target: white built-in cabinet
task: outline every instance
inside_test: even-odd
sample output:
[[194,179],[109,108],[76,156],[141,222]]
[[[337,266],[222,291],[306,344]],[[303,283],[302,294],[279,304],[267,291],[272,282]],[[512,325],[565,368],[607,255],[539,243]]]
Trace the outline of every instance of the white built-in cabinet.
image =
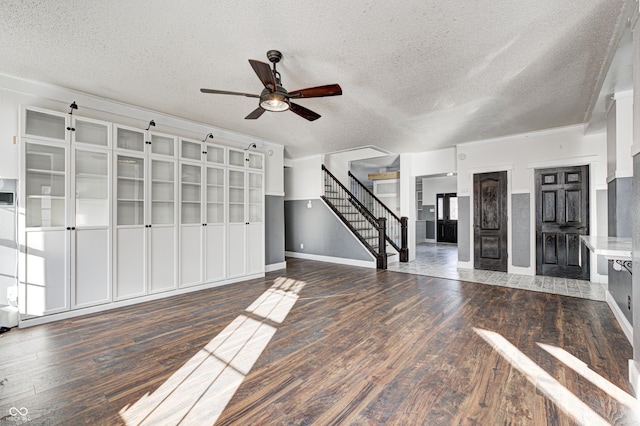
[[20,111],[20,204],[24,212],[20,217],[20,307],[23,320],[73,310],[212,283],[237,281],[243,277],[264,274],[264,158],[263,154],[111,123],[33,107],[22,107]]
[[24,317],[40,316],[109,302],[111,298],[111,160],[111,123],[33,108],[20,108],[21,134],[20,194],[24,215],[20,215],[20,229],[25,230],[19,236],[22,249],[19,276],[20,286],[20,307]]
[[214,282],[226,278],[225,262],[226,258],[226,225],[224,211],[226,194],[225,177],[225,147],[181,138],[180,143],[181,160],[180,185],[180,260],[181,267],[180,286],[191,286],[206,282]]
[[227,265],[229,278],[245,275],[264,273],[264,177],[263,170],[264,156],[259,153],[228,148],[228,182],[229,200],[227,204],[228,208],[228,260]]
[[114,237],[114,295],[116,300],[125,299],[170,290],[177,288],[178,268],[177,255],[178,251],[177,202],[177,137],[118,125],[114,125],[115,140],[114,153],[115,198],[114,209],[115,222]]

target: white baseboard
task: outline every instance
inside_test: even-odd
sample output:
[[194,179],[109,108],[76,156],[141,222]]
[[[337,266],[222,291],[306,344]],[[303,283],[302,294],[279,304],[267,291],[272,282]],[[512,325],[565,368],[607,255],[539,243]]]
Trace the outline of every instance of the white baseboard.
[[144,302],[157,300],[188,293],[249,280],[264,277],[264,273],[220,281],[191,286],[149,295],[116,301],[100,305],[84,308],[67,311],[61,313],[23,319],[19,321],[19,328],[25,328],[80,316],[95,313],[106,311],[122,307],[130,306]]
[[633,330],[632,326],[624,315],[609,291],[606,291],[606,300],[615,317],[631,345],[633,345]]
[[474,269],[474,266],[473,261],[464,262],[458,261],[457,266],[458,268],[465,269]]
[[370,268],[376,268],[376,262],[372,260],[373,261],[367,261],[327,256],[285,251],[285,256],[310,260],[332,263],[354,266]]
[[275,263],[276,264],[265,265],[265,272],[270,272],[283,269],[286,269],[287,266],[286,261],[285,262]]
[[508,269],[508,273],[512,274],[525,275],[535,275],[535,268],[529,267],[522,267],[510,266],[509,264]]

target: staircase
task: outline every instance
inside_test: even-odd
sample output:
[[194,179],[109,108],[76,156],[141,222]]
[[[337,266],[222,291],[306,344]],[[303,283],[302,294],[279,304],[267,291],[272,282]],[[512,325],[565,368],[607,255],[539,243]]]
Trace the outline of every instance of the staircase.
[[[324,193],[322,198],[350,230],[375,257],[377,269],[387,269],[387,248],[388,241],[395,249],[395,243],[391,243],[387,233],[387,217],[375,217],[367,207],[341,183],[322,164],[322,169],[324,176]],[[401,261],[409,261],[403,259],[401,250],[397,250],[401,255]],[[405,248],[404,252],[408,253],[405,238]]]

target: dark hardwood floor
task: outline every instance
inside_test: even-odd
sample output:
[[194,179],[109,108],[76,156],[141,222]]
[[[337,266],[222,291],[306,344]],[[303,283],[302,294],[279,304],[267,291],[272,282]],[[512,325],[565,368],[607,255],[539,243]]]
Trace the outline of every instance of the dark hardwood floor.
[[288,258],[288,268],[259,279],[25,329],[15,329],[0,335],[0,425],[32,424],[57,425],[181,424],[302,425],[356,424],[495,425],[500,424],[557,425],[632,424],[638,421],[631,389],[627,380],[627,362],[633,351],[606,303],[523,290]]

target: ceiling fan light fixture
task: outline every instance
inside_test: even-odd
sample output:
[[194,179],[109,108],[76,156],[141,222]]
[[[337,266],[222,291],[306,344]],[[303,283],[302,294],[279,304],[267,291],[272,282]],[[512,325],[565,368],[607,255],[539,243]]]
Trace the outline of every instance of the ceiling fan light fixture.
[[267,111],[278,112],[287,111],[290,107],[290,103],[287,97],[280,93],[276,92],[272,92],[261,95],[260,100],[260,106]]

